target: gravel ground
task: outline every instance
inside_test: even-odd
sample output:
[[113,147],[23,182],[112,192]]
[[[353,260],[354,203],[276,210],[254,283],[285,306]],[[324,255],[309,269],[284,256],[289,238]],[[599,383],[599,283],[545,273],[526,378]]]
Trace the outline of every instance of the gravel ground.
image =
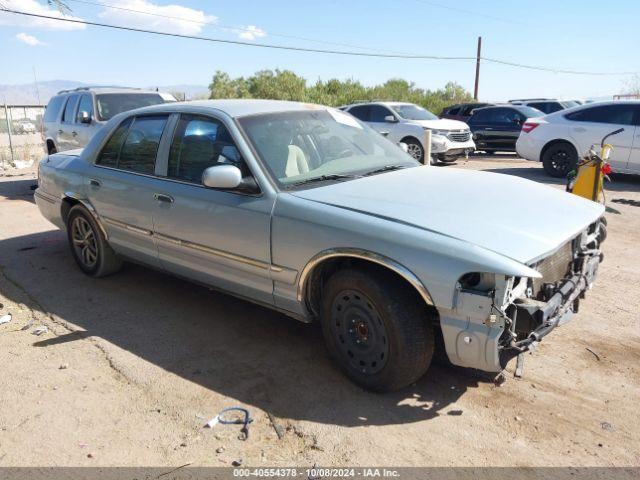
[[[34,173],[10,172],[0,180],[0,317],[11,312],[12,321],[0,326],[0,466],[177,466],[192,462],[196,466],[230,466],[235,459],[252,466],[296,465],[497,466],[640,466],[640,427],[637,404],[640,393],[640,336],[638,326],[640,299],[640,207],[640,177],[615,177],[609,188],[609,234],[599,278],[574,320],[546,338],[536,353],[526,358],[525,376],[498,387],[484,374],[437,364],[417,384],[393,395],[373,395],[354,386],[333,368],[325,355],[320,331],[273,312],[142,267],[128,265],[120,274],[96,281],[81,274],[71,258],[64,235],[42,218],[33,202]],[[472,158],[444,168],[482,169],[520,176],[561,188],[536,164],[507,156]],[[254,419],[248,440],[238,439],[238,425],[203,428],[203,423],[229,405],[248,407]],[[32,335],[35,326],[49,327],[41,336]],[[540,209],[555,208],[541,203]]]

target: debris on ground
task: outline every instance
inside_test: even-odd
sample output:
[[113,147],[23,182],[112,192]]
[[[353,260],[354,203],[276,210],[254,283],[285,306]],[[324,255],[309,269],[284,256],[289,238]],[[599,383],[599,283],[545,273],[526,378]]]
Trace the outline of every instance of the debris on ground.
[[266,412],[269,420],[275,431],[279,439],[281,439],[284,437],[285,431],[281,424],[278,421],[276,417],[269,412]]
[[216,449],[216,453],[218,453],[219,454],[224,452],[225,450],[226,449],[222,446]]
[[31,320],[21,328],[20,331],[25,331],[32,327],[35,321]]
[[68,364],[66,363],[64,363],[59,366],[60,371],[61,370],[64,370],[68,368]]
[[48,327],[46,326],[39,326],[32,331],[32,334],[38,336],[42,335],[44,333],[48,332]]
[[522,419],[523,418],[519,416],[516,416],[513,418],[517,421],[521,421]]
[[605,430],[610,432],[614,432],[615,430],[615,429],[611,423],[607,422],[601,422],[601,428]]
[[[253,422],[253,421],[248,410],[241,407],[229,407],[224,409],[217,415],[206,423],[204,427],[207,428],[212,428],[219,423],[224,425],[231,424],[242,424],[241,432],[238,438],[241,440],[246,440],[249,435],[248,425]],[[222,414],[232,411],[237,411],[244,414],[244,419],[237,418],[229,420],[224,418]]]
[[243,460],[242,459],[232,460],[232,466],[237,467],[241,466],[243,462]]
[[600,357],[595,351],[588,347],[586,347],[586,350],[593,354],[598,361],[602,360],[601,359]]
[[12,316],[9,312],[9,314],[6,314],[1,317],[0,318],[0,325],[5,324],[10,322],[12,318]]

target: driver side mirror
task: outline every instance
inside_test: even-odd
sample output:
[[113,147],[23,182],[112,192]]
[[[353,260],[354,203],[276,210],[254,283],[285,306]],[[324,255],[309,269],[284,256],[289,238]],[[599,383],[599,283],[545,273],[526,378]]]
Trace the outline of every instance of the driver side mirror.
[[[229,164],[220,164],[209,167],[205,169],[202,175],[202,184],[207,187],[218,189],[242,189],[252,193],[258,193],[260,188],[253,177],[243,178],[241,171],[237,166]],[[220,155],[219,159],[223,158]]]
[[388,123],[396,123],[399,121],[392,115],[388,115],[384,117],[384,121]]
[[83,124],[90,124],[91,122],[91,115],[86,111],[81,111],[79,114],[80,118],[80,122]]

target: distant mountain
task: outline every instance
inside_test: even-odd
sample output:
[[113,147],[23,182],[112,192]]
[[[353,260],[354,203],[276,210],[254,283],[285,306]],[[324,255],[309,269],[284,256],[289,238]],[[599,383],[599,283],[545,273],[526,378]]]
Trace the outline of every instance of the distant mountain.
[[[7,85],[0,85],[0,103],[28,105],[46,104],[53,95],[57,94],[60,90],[71,89],[89,85],[83,82],[70,80],[52,80],[46,81],[38,82],[37,91],[34,83],[27,84]],[[160,91],[173,93],[180,97],[179,100],[185,99],[189,100],[208,96],[208,87],[201,85],[192,85],[185,84],[181,85],[157,86],[145,86],[144,88],[158,89]]]

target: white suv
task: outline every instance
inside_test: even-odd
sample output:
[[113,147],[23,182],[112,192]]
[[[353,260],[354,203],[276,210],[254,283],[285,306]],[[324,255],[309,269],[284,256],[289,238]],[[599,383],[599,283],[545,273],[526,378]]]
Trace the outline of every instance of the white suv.
[[448,162],[474,151],[475,147],[469,127],[466,123],[455,120],[441,119],[427,110],[417,105],[411,103],[391,102],[370,102],[344,106],[340,108],[367,124],[396,144],[400,142],[407,144],[409,154],[420,162],[424,162],[424,146],[425,130],[431,130],[431,153],[433,159]]
[[561,111],[539,118],[529,120],[523,124],[521,132],[516,144],[516,151],[522,157],[529,160],[542,162],[545,170],[549,175],[560,178],[565,177],[575,166],[580,158],[594,145],[599,145],[604,136],[618,129],[623,128],[622,132],[612,137],[607,141],[614,146],[609,161],[615,173],[640,173],[640,101],[614,101],[608,102],[592,103]]

